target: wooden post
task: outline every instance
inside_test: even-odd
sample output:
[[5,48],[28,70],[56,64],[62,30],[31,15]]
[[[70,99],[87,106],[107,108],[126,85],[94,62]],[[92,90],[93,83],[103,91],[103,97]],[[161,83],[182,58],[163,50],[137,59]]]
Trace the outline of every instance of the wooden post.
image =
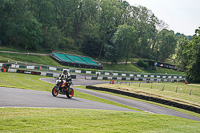
[[193,90],[190,90],[190,96],[192,91]]
[[177,94],[178,87],[176,87],[176,92]]
[[164,91],[164,89],[165,85],[163,85],[162,91]]
[[152,88],[152,84],[154,83],[151,83],[151,90]]
[[139,86],[140,88],[140,84],[139,82]]

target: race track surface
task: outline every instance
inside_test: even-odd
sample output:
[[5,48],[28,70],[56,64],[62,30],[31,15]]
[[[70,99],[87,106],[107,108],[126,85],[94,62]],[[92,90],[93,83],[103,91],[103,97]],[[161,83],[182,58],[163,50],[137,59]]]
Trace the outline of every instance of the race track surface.
[[71,98],[73,99],[69,99],[64,95],[58,95],[57,97],[53,97],[51,93],[50,92],[46,92],[31,90],[22,89],[10,88],[0,87],[0,107],[27,107],[46,108],[69,108],[88,109],[97,109],[108,110],[127,111],[134,111],[129,109],[128,109],[111,105],[97,102],[96,102],[75,97]]

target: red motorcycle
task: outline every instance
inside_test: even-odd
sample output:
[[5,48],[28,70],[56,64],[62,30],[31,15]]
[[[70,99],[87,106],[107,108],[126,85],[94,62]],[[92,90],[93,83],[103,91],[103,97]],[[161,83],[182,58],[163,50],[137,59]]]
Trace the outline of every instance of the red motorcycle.
[[74,94],[74,89],[70,87],[72,83],[71,77],[68,81],[64,80],[60,79],[62,78],[58,78],[56,81],[56,83],[52,90],[52,94],[55,98],[58,94],[62,94],[65,95],[69,98],[72,98]]

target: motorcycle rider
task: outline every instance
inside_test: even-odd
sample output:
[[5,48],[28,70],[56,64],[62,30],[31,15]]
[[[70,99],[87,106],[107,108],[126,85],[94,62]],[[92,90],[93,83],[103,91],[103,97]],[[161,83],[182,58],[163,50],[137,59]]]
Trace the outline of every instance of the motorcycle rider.
[[[68,71],[66,70],[68,69],[63,69],[62,74],[59,75],[59,79],[62,80],[61,86],[63,82],[64,79],[67,83],[68,83],[70,80],[71,82],[71,77]],[[68,86],[69,88],[69,85],[67,84]]]
[[58,94],[63,94],[67,96],[68,98],[72,98],[74,94],[74,92],[73,88],[69,87],[72,85],[72,80],[70,75],[66,69],[65,68],[62,72],[62,74],[60,74],[56,81],[56,84],[52,90],[52,94],[55,98]]
[[59,75],[59,79],[60,78],[67,81],[70,79],[71,79],[71,77],[67,70],[68,69],[63,69],[62,74]]

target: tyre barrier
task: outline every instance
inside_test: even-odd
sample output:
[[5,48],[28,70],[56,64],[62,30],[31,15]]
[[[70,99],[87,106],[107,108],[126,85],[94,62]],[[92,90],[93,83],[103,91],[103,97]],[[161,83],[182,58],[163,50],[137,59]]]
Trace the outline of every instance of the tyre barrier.
[[112,89],[100,87],[90,86],[86,86],[87,89],[99,90],[104,91],[110,92],[123,95],[136,98],[145,100],[149,101],[153,101],[154,102],[163,104],[179,108],[187,110],[198,113],[200,113],[200,108],[197,107],[184,104],[183,104],[176,102],[171,101],[159,98],[152,97],[138,94],[132,92],[128,92],[119,90]]
[[36,75],[41,75],[41,72],[31,71],[19,70],[17,70],[16,73],[22,73]]

